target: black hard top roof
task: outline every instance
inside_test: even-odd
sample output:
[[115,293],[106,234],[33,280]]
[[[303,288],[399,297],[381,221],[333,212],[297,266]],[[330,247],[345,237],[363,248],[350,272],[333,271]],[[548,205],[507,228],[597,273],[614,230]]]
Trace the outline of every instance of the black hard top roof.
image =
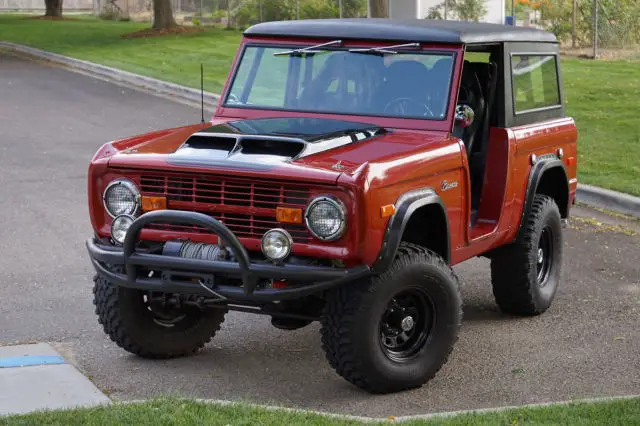
[[352,19],[319,19],[269,22],[254,25],[245,31],[246,35],[255,36],[304,37],[330,39],[368,39],[377,40],[463,44],[497,42],[537,42],[558,43],[555,35],[549,32],[532,28],[473,22],[441,20],[425,20],[417,19],[403,20],[376,18],[356,18]]

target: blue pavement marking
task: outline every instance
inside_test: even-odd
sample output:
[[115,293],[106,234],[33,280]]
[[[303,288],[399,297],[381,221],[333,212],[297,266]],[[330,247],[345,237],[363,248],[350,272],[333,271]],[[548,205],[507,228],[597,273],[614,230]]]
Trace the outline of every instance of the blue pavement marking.
[[23,356],[21,357],[16,357],[0,358],[0,368],[24,367],[25,366],[52,365],[59,364],[65,364],[65,360],[60,356]]

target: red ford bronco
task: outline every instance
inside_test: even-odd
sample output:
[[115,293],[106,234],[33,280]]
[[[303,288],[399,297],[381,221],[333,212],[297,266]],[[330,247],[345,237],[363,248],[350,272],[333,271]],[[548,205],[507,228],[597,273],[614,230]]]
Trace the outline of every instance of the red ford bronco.
[[577,131],[573,119],[565,116],[557,39],[541,30],[477,23],[419,20],[344,19],[262,23],[247,29],[211,122],[153,132],[104,144],[93,157],[89,170],[88,201],[95,235],[86,242],[96,273],[94,289],[96,312],[104,330],[120,347],[142,357],[162,358],[186,355],[198,350],[216,333],[229,310],[269,315],[275,328],[295,329],[320,321],[322,347],[331,366],[348,381],[369,392],[383,393],[418,387],[434,377],[452,351],[462,321],[462,300],[453,266],[475,256],[489,257],[494,298],[503,313],[526,316],[540,314],[549,308],[561,279],[563,243],[562,229],[576,194]]

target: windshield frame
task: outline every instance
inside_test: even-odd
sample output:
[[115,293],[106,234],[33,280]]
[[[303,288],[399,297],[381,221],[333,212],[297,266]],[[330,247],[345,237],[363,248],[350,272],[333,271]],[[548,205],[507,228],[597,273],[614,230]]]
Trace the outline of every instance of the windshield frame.
[[[306,40],[244,38],[237,54],[230,74],[219,100],[215,116],[239,118],[268,117],[278,117],[295,115],[303,117],[340,117],[348,120],[350,116],[358,120],[366,118],[372,123],[387,127],[392,127],[450,131],[452,127],[452,120],[455,101],[459,77],[459,61],[463,51],[463,45],[420,43],[420,48],[398,52],[409,54],[438,54],[451,56],[452,66],[445,109],[443,117],[407,117],[368,113],[358,114],[339,112],[283,108],[261,105],[241,105],[233,103],[228,103],[229,96],[238,76],[239,70],[248,48],[289,49],[297,49],[316,45],[323,41],[318,39]],[[350,49],[377,47],[387,44],[391,46],[398,43],[373,40],[348,40],[338,47],[330,46],[321,50],[326,51],[346,52]]]

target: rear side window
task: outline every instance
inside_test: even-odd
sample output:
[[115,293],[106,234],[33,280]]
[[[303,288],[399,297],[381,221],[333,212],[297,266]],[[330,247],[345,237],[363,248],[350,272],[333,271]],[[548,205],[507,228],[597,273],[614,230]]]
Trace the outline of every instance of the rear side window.
[[543,108],[549,108],[560,106],[560,100],[557,67],[557,57],[554,55],[533,55],[513,54],[511,63],[512,69],[513,92],[515,112],[520,113]]

